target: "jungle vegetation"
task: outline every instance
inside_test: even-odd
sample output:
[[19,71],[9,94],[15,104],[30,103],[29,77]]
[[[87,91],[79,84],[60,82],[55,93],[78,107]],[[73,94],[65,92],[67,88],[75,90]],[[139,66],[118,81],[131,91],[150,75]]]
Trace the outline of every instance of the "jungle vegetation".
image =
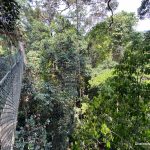
[[[138,10],[139,17],[134,14],[123,11],[118,13],[114,13],[119,3],[115,0],[102,0],[98,2],[95,0],[45,0],[41,1],[27,0],[16,0],[14,7],[18,7],[19,11],[8,11],[14,13],[13,24],[6,24],[7,30],[16,32],[18,29],[22,36],[21,38],[24,42],[27,61],[25,68],[20,103],[14,150],[146,150],[150,149],[150,145],[138,145],[137,143],[150,143],[150,80],[149,69],[150,31],[140,32],[134,30],[139,18],[149,17],[149,0],[143,0]],[[0,55],[5,55],[6,43],[0,47]],[[3,0],[3,6],[8,5]],[[1,41],[7,38],[2,36]],[[7,8],[5,13],[8,15]],[[111,15],[107,14],[111,11]]]

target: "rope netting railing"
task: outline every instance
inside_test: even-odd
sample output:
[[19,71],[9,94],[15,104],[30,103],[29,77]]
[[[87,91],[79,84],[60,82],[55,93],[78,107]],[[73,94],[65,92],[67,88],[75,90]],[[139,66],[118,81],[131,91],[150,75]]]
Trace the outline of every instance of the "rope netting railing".
[[0,150],[9,150],[13,149],[14,139],[14,135],[16,127],[17,120],[17,116],[19,103],[21,88],[22,79],[23,71],[23,57],[20,51],[16,55],[3,58],[0,58]]

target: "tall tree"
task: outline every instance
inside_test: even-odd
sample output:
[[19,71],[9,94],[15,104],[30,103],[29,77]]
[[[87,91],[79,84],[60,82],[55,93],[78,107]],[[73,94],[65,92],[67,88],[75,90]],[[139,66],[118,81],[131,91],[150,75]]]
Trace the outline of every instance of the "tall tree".
[[[67,20],[64,17],[56,15],[51,22],[51,24],[45,22],[41,16],[43,12],[41,12],[40,8],[35,8],[29,7],[30,9],[26,10],[26,17],[25,36],[27,44],[26,46],[27,52],[28,63],[27,68],[27,74],[25,79],[23,91],[22,96],[21,108],[19,122],[23,122],[18,125],[19,133],[19,137],[21,137],[25,140],[21,144],[24,148],[28,149],[31,147],[39,148],[48,147],[54,149],[66,149],[69,144],[69,137],[72,133],[74,118],[74,113],[73,108],[78,98],[82,93],[83,89],[83,85],[81,84],[84,65],[84,61],[83,56],[86,45],[83,38],[77,35],[76,28]],[[18,139],[16,142],[16,147],[19,143]],[[40,132],[43,131],[43,134]],[[31,90],[32,92],[28,91]]]
[[90,56],[91,58],[91,62],[93,67],[95,67],[100,63],[109,57],[112,57],[112,59],[118,62],[122,56],[124,49],[127,43],[131,41],[131,37],[133,30],[133,26],[136,25],[137,20],[133,13],[132,13],[120,12],[122,13],[115,14],[113,17],[113,23],[109,29],[109,27],[110,21],[111,23],[111,19],[110,17],[106,20],[98,24],[94,27],[92,29],[87,35],[87,38],[89,42],[88,47],[89,58]]
[[148,147],[148,145],[143,146],[137,144],[142,142],[147,143],[149,136],[149,117],[148,117],[150,109],[149,108],[149,83],[147,74],[149,69],[148,68],[148,64],[149,60],[147,51],[149,46],[145,45],[145,44],[149,38],[148,33],[143,37],[140,33],[132,33],[132,42],[127,46],[123,57],[120,62],[116,67],[115,72],[113,76],[108,76],[108,78],[103,78],[101,75],[101,79],[106,80],[99,83],[99,95],[95,97],[89,103],[86,99],[84,104],[82,102],[82,107],[78,111],[81,117],[78,122],[74,135],[74,140],[73,149],[93,149],[95,150],[100,149],[129,149],[146,150]]

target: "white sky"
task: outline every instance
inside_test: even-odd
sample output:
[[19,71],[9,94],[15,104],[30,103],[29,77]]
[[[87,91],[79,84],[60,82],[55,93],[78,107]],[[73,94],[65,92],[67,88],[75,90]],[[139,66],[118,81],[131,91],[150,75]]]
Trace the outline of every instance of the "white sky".
[[[137,15],[137,7],[138,9],[141,3],[141,0],[118,0],[119,4],[118,8],[116,12],[122,11],[123,10],[129,12],[135,12]],[[150,19],[146,19],[144,20],[140,20],[138,23],[138,24],[136,28],[136,30],[141,31],[150,30]]]

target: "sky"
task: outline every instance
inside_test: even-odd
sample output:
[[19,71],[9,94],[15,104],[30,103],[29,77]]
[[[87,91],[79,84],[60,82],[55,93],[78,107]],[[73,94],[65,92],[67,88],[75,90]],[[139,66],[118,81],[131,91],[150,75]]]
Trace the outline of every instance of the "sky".
[[[141,3],[141,0],[118,0],[119,4],[118,9],[117,8],[116,12],[119,12],[123,10],[129,12],[135,12],[137,15],[137,10],[139,7]],[[137,31],[141,31],[150,30],[150,19],[144,19],[146,20],[141,20],[139,21],[137,26],[136,29]]]

